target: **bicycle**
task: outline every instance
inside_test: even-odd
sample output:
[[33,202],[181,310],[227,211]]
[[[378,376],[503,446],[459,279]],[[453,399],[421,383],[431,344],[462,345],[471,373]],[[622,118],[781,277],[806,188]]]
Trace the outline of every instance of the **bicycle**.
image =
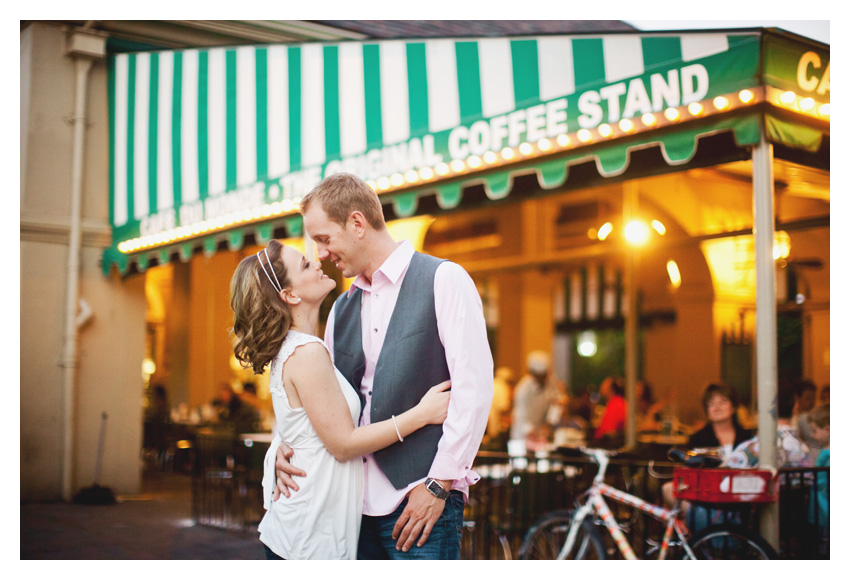
[[[608,555],[599,528],[607,530],[624,559],[638,559],[604,498],[638,510],[663,523],[665,528],[658,550],[658,559],[665,559],[674,549],[685,559],[778,559],[778,554],[764,538],[744,526],[726,523],[709,526],[692,536],[682,518],[682,500],[727,502],[731,501],[744,502],[775,501],[775,476],[767,471],[697,469],[706,465],[712,460],[704,455],[685,456],[685,468],[674,468],[674,494],[677,498],[677,506],[668,509],[606,484],[604,480],[609,460],[617,451],[581,448],[581,452],[589,457],[599,466],[590,488],[581,495],[574,510],[557,510],[543,515],[526,533],[519,554],[519,559],[606,559]],[[732,500],[729,491],[736,491]]]

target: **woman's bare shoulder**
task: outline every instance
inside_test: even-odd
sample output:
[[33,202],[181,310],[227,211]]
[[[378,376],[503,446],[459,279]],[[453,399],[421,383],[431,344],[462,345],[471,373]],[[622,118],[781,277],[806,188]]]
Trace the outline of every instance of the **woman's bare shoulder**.
[[288,361],[295,364],[287,364],[288,369],[294,367],[316,370],[325,367],[332,367],[330,356],[328,351],[324,344],[318,341],[311,341],[296,347]]

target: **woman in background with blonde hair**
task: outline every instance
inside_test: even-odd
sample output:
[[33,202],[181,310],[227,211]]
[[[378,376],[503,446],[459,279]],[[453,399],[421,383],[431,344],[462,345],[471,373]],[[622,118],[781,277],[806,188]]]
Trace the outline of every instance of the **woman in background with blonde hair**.
[[[319,262],[308,262],[302,253],[273,239],[267,248],[240,261],[230,285],[234,323],[231,331],[236,359],[259,375],[270,365],[270,391],[276,418],[276,433],[265,462],[263,482],[264,504],[267,510],[258,528],[269,559],[356,559],[363,498],[363,468],[360,456],[402,442],[405,436],[428,424],[441,424],[446,418],[449,400],[448,381],[432,387],[415,408],[382,422],[356,428],[361,405],[358,393],[332,364],[330,353],[322,340],[316,336],[321,303],[337,283],[322,272]],[[291,463],[302,470],[300,484],[290,497],[274,497],[274,454],[282,440],[295,451]]]

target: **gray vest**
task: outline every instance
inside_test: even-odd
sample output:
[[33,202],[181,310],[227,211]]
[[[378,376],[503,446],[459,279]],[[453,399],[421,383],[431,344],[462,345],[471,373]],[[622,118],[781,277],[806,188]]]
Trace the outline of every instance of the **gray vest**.
[[[450,378],[445,352],[438,333],[434,296],[434,279],[437,268],[442,260],[416,252],[413,256],[401,286],[398,298],[377,363],[372,389],[370,416],[373,423],[388,419],[415,406],[429,388]],[[402,489],[412,482],[426,477],[437,451],[438,442],[442,435],[442,425],[429,425],[409,435],[405,439],[375,453],[376,462],[396,489]],[[339,296],[335,304],[334,339],[334,357],[335,365],[356,390],[363,404],[364,398],[359,389],[365,370],[365,356],[362,345],[361,324],[361,289],[355,288],[349,297],[347,292]]]

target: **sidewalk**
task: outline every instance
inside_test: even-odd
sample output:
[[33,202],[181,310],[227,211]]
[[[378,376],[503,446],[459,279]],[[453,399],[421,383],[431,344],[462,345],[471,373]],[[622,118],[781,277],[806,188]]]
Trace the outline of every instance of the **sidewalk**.
[[108,506],[93,506],[62,503],[20,504],[20,560],[104,560],[117,559],[140,560],[261,560],[266,558],[256,530],[232,531],[194,524],[191,518],[191,477],[186,475],[158,472],[145,472],[143,493],[137,496],[119,496],[116,504]]

